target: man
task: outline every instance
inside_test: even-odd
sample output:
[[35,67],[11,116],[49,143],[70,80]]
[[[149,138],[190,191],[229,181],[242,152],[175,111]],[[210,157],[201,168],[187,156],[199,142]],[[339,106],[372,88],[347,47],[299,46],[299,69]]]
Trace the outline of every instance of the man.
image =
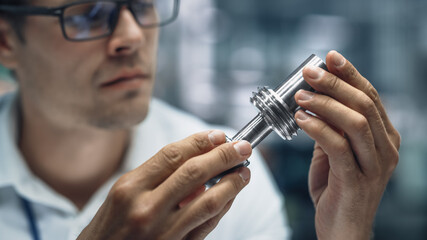
[[[281,211],[281,200],[258,156],[252,154],[251,145],[245,141],[226,143],[223,131],[211,130],[190,134],[211,127],[156,100],[150,101],[154,79],[158,33],[158,27],[171,21],[176,17],[178,0],[97,1],[35,0],[31,1],[2,1],[3,18],[0,22],[0,62],[14,72],[19,86],[19,92],[5,96],[0,103],[0,163],[2,167],[0,187],[0,232],[9,239],[62,239],[66,238],[93,239],[233,239],[283,239],[289,235]],[[295,97],[299,105],[319,116],[313,117],[300,110],[295,116],[300,127],[316,141],[310,174],[310,191],[316,210],[316,231],[319,239],[368,239],[377,207],[388,180],[398,161],[399,135],[388,119],[375,89],[339,53],[329,52],[326,61],[331,74],[317,68],[305,68],[304,77],[319,93],[298,92]],[[243,167],[223,177],[219,183],[206,191],[202,185],[211,178],[252,156],[251,174],[248,168]]]

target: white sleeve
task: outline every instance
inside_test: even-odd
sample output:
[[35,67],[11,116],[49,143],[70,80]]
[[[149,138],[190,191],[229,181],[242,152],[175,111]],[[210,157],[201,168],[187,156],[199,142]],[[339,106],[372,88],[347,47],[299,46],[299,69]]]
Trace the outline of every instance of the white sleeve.
[[291,232],[287,221],[284,203],[284,199],[281,193],[278,189],[269,170],[266,165],[263,159],[256,150],[250,158],[251,179],[249,184],[236,198],[230,210],[223,218],[217,226],[206,239],[215,240],[219,239],[236,240],[271,240],[290,239]]

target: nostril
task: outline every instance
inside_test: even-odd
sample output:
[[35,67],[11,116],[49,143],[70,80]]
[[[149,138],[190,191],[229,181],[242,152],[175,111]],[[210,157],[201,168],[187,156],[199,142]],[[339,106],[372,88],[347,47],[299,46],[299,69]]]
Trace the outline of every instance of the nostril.
[[119,53],[124,51],[130,48],[126,47],[119,47],[117,48],[116,49],[116,53]]

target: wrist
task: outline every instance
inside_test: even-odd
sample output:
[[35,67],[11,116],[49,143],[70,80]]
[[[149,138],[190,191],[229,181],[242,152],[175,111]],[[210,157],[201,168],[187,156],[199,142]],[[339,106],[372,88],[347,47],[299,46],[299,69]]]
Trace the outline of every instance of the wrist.
[[327,224],[320,226],[320,224],[316,224],[316,230],[317,236],[319,240],[343,240],[341,239],[350,240],[366,240],[373,239],[372,224],[368,221],[360,221],[351,223],[342,221],[342,222],[335,224],[331,223]]

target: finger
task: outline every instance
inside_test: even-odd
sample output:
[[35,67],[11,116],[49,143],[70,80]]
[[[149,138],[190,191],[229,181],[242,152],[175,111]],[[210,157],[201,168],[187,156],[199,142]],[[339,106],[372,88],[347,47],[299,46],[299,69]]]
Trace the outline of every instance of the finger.
[[237,165],[247,159],[252,152],[252,149],[250,143],[246,141],[238,141],[240,142],[227,143],[217,147],[209,152],[191,159],[184,164],[167,179],[154,190],[153,194],[163,199],[166,208],[174,208],[178,203],[182,201],[211,178]]
[[336,177],[344,182],[350,182],[354,180],[356,176],[360,171],[360,169],[353,156],[351,148],[346,138],[341,135],[332,129],[329,125],[315,117],[308,114],[301,110],[295,114],[295,118],[299,127],[305,131],[312,139],[314,139],[328,156],[331,171]]
[[335,75],[342,79],[354,87],[360,90],[366,94],[373,101],[377,108],[384,123],[386,129],[388,133],[392,135],[395,146],[400,145],[400,137],[397,131],[393,126],[388,116],[377,91],[369,81],[361,75],[353,65],[340,54],[336,51],[332,51],[327,54],[326,61],[327,65],[330,72]]
[[366,117],[372,132],[376,145],[382,154],[386,154],[387,149],[389,149],[392,144],[386,131],[383,121],[377,108],[373,100],[370,98],[363,92],[350,85],[339,78],[338,77],[319,68],[313,67],[304,69],[304,75],[307,82],[318,91],[332,97],[350,108],[355,110]]
[[212,218],[207,221],[200,226],[196,228],[189,233],[185,239],[188,240],[192,240],[205,239],[208,234],[217,226],[220,220],[221,220],[231,207],[234,200],[235,199],[232,199],[226,204],[224,208],[219,214]]
[[313,202],[315,207],[316,207],[321,195],[324,191],[328,184],[328,179],[330,168],[328,160],[328,156],[325,153],[316,141],[314,148],[313,155],[310,167],[309,174],[309,190],[310,196]]
[[318,115],[332,125],[345,132],[350,142],[352,150],[357,157],[357,159],[363,173],[374,175],[378,174],[379,168],[379,164],[376,160],[376,149],[372,133],[368,121],[364,116],[331,98],[331,97],[306,91],[297,91],[296,98],[297,102],[301,107]]
[[215,185],[181,210],[180,220],[172,227],[171,232],[178,232],[178,230],[188,233],[203,225],[207,221],[222,213],[222,212],[228,208],[227,204],[236,197],[239,192],[249,183],[250,177],[250,170],[245,167],[241,167],[237,171],[225,176],[220,182]]
[[136,174],[141,178],[141,187],[148,187],[152,189],[156,187],[174,172],[189,159],[195,156],[203,154],[211,150],[216,146],[226,142],[225,134],[221,131],[215,130],[198,133],[190,136],[185,139],[168,145],[161,149],[159,152],[146,162],[135,170]]
[[194,199],[206,191],[206,189],[205,185],[203,185],[198,188],[192,193],[188,196],[182,201],[178,204],[179,208],[183,208],[184,207],[188,204]]

